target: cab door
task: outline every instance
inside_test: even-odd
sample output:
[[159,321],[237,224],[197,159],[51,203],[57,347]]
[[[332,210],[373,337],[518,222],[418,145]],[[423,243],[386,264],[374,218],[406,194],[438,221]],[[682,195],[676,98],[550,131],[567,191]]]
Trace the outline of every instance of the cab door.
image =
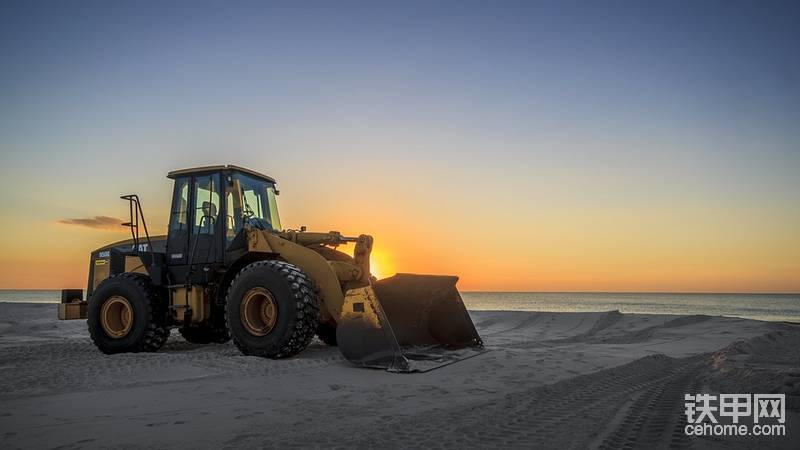
[[190,224],[189,214],[190,206],[190,188],[192,180],[191,176],[186,176],[175,179],[172,203],[170,215],[166,251],[166,263],[170,266],[178,266],[187,264],[188,256],[188,246],[190,230],[189,224]]
[[190,215],[190,233],[188,245],[188,258],[186,264],[194,265],[200,267],[222,261],[222,242],[224,237],[225,221],[220,219],[222,193],[219,173],[204,175],[197,175],[193,177],[193,186],[191,198],[192,209]]
[[[204,273],[202,268],[222,261],[222,245],[224,237],[224,220],[220,220],[221,215],[220,206],[221,192],[220,175],[217,173],[176,178],[169,224],[166,254],[166,259],[174,283],[184,283],[189,273]],[[190,270],[192,266],[196,267],[194,271]]]

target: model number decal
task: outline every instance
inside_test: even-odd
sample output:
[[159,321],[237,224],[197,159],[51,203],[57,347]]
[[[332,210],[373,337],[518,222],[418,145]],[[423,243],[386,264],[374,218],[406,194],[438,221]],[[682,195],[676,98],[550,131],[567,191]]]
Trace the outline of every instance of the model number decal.
[[110,251],[106,250],[108,251],[102,251],[98,253],[98,257],[101,258],[106,258],[110,257]]
[[178,253],[176,254],[172,254],[170,255],[171,259],[179,259],[183,258],[183,254],[182,253]]

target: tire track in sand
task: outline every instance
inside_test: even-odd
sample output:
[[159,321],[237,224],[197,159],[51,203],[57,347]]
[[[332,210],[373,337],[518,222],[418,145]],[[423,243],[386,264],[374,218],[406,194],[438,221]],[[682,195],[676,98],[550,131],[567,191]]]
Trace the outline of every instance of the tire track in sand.
[[[13,371],[14,376],[0,377],[0,399],[10,399],[23,397],[92,391],[100,389],[118,389],[184,381],[188,378],[211,377],[234,373],[238,375],[274,377],[291,376],[308,370],[331,365],[345,364],[345,360],[335,348],[314,344],[299,356],[281,360],[272,360],[251,356],[244,356],[230,343],[202,345],[187,343],[174,334],[158,353],[129,353],[114,355],[104,355],[87,339],[71,339],[60,342],[33,343],[27,346],[0,348],[0,366]],[[182,367],[180,376],[164,379],[162,373]]]
[[[338,447],[342,446],[451,448],[455,446],[517,448],[543,447],[577,448],[596,447],[629,447],[631,442],[656,444],[665,441],[682,446],[675,432],[680,429],[683,396],[700,364],[697,358],[675,359],[660,355],[652,355],[618,367],[506,395],[496,400],[442,407],[411,416],[393,417],[376,415],[372,423],[350,427],[337,423],[311,434],[298,436],[264,435],[258,437],[259,445],[290,447]],[[354,412],[332,401],[329,412],[334,416],[345,417]]]

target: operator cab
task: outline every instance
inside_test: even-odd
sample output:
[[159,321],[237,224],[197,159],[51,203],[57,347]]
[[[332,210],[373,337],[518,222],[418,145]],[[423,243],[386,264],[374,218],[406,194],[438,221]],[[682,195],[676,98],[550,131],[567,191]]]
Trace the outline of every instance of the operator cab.
[[190,267],[197,266],[203,270],[193,270],[201,273],[225,263],[228,252],[236,250],[237,239],[246,224],[258,229],[280,232],[281,228],[276,199],[278,192],[275,187],[275,179],[244,168],[231,165],[220,165],[179,170],[168,173],[168,178],[175,180],[169,221],[165,260],[172,273],[180,279],[193,272]]

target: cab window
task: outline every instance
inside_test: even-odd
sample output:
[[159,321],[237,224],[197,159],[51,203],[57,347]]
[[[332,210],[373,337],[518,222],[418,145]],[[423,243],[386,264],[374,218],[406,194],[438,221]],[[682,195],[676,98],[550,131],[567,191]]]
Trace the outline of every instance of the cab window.
[[176,179],[172,210],[170,215],[169,230],[172,231],[188,231],[188,216],[189,194],[189,178]]
[[195,182],[194,201],[195,205],[194,218],[194,233],[201,234],[214,234],[218,217],[218,213],[220,208],[219,185],[219,174],[204,176],[197,176]]
[[235,184],[227,185],[225,194],[226,200],[226,240],[229,244],[234,239],[239,231],[242,227],[241,206],[241,201],[239,196],[240,190],[234,186],[238,186],[238,181]]
[[281,227],[276,200],[276,191],[273,183],[240,173],[234,173],[226,190],[226,204],[227,208],[226,229],[227,240],[230,242],[242,228],[245,223],[257,229],[280,231]]

